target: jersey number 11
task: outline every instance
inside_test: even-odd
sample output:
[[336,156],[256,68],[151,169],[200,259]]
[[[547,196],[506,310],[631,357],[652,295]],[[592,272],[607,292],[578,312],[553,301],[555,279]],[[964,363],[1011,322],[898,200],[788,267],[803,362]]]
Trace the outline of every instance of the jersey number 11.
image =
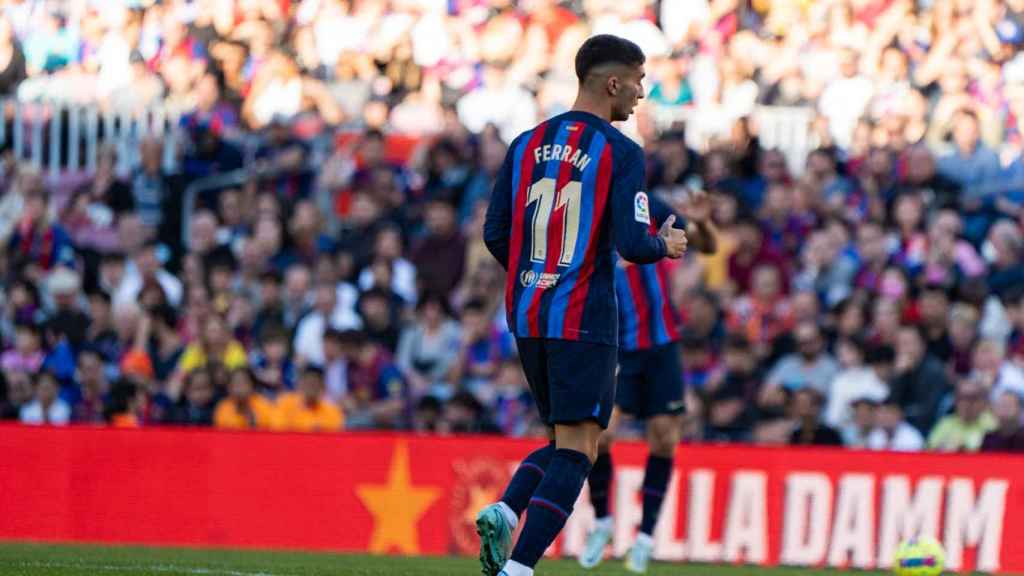
[[[532,224],[532,238],[531,261],[538,263],[545,263],[547,258],[548,229],[553,215],[559,216],[563,219],[561,249],[557,265],[566,266],[572,264],[579,232],[582,184],[578,181],[569,181],[561,189],[556,191],[556,180],[552,178],[542,178],[531,186],[528,193],[528,205],[536,202]],[[561,209],[561,213],[556,215],[556,211]]]

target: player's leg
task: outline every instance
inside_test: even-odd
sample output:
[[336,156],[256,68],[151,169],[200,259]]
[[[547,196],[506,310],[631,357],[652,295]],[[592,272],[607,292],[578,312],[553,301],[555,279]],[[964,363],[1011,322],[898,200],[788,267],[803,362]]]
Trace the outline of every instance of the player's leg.
[[588,535],[583,549],[578,559],[581,566],[585,568],[595,568],[603,559],[605,549],[610,541],[613,531],[613,520],[609,512],[609,493],[613,470],[610,449],[613,442],[620,414],[618,405],[613,410],[609,426],[600,437],[598,445],[598,454],[587,480],[589,488],[589,496],[595,512],[595,522]]
[[627,557],[626,567],[630,572],[645,573],[653,550],[653,533],[671,477],[676,447],[681,439],[684,390],[677,347],[673,343],[651,351],[647,360],[644,386],[646,404],[643,411],[647,417],[647,441],[649,450],[642,487],[642,518],[636,540]]
[[526,523],[503,571],[508,576],[532,576],[533,568],[560,532],[570,514],[597,455],[599,438],[610,420],[614,395],[615,347],[582,342],[548,341],[548,379],[551,411],[549,423],[555,427],[555,451],[544,476],[529,503]]
[[[506,563],[510,553],[512,535],[535,490],[542,479],[555,452],[554,433],[552,428],[551,442],[527,455],[513,475],[500,501],[485,508],[478,514],[476,523],[481,542],[480,559],[483,572],[491,576],[497,574]],[[546,351],[540,339],[518,339],[517,346],[521,362],[543,422],[550,420],[550,408],[548,388]]]
[[609,511],[610,487],[613,471],[612,460],[610,452],[615,436],[620,415],[620,411],[617,406],[613,411],[609,426],[602,434],[598,443],[598,453],[590,474],[588,477],[589,497],[595,512],[595,519],[599,520],[611,517]]
[[647,439],[649,451],[642,488],[643,496],[643,514],[639,530],[641,534],[652,535],[671,476],[674,462],[675,449],[681,439],[682,421],[682,414],[660,414],[647,419]]

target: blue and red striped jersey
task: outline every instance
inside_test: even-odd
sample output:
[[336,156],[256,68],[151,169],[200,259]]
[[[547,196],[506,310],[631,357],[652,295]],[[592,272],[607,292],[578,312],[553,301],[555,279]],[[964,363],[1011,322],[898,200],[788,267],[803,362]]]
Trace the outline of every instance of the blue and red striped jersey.
[[[670,260],[663,260],[650,264],[633,264],[621,259],[616,267],[616,289],[619,306],[619,347],[623,350],[633,351],[650,349],[679,339],[681,320],[678,312],[671,302]],[[658,228],[673,212],[667,205],[653,195],[650,199],[651,217],[650,229],[655,233]],[[676,213],[675,227],[685,229],[685,220]]]
[[505,302],[510,331],[517,336],[598,342],[616,345],[618,338],[614,248],[629,261],[640,263],[656,262],[666,254],[664,241],[651,231],[649,200],[642,188],[644,181],[643,149],[601,118],[585,112],[573,111],[556,116],[513,140],[495,184],[484,227],[484,239],[490,251],[507,270]]

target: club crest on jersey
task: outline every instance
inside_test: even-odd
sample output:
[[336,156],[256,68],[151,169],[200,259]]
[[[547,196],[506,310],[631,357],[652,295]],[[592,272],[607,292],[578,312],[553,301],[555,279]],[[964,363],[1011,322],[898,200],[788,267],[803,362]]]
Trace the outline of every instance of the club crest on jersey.
[[650,217],[649,200],[647,194],[641,191],[636,194],[634,202],[634,216],[636,221],[648,225],[650,224]]
[[525,270],[520,273],[520,281],[522,286],[528,288],[536,284],[537,278],[537,273],[532,270]]
[[550,288],[556,284],[561,274],[551,273],[538,273],[532,270],[525,270],[520,273],[520,281],[522,286],[526,288],[534,286],[542,290]]

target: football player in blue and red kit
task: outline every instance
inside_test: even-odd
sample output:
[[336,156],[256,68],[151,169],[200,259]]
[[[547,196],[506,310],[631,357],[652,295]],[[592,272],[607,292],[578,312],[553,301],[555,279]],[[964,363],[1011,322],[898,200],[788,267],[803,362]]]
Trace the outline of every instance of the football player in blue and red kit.
[[[642,487],[642,517],[636,539],[626,558],[625,568],[632,573],[646,573],[653,549],[653,532],[671,476],[676,446],[680,441],[684,408],[684,386],[678,341],[680,337],[680,317],[671,300],[670,262],[661,261],[653,264],[636,265],[621,261],[617,269],[616,287],[619,304],[619,368],[616,393],[616,412],[599,445],[599,454],[588,478],[590,499],[595,511],[595,522],[578,561],[584,568],[593,568],[600,563],[613,532],[613,521],[609,513],[609,490],[613,471],[610,451],[619,411],[644,421],[649,450]],[[674,216],[676,223],[685,222],[690,247],[704,253],[714,252],[717,243],[710,223],[712,208],[710,198],[701,191],[690,191],[679,205],[682,216],[677,216],[668,205],[657,197],[651,197],[652,228]]]
[[[476,522],[481,541],[480,561],[485,575],[528,576],[563,527],[597,456],[599,436],[609,423],[614,400],[618,334],[615,283],[615,250],[628,261],[644,264],[683,256],[687,243],[685,230],[673,227],[673,216],[658,229],[652,229],[650,201],[644,190],[644,156],[641,148],[609,123],[628,119],[643,94],[644,56],[640,48],[626,39],[600,34],[585,41],[576,56],[575,66],[580,88],[572,110],[552,118],[514,139],[497,178],[484,225],[484,239],[490,252],[507,270],[505,302],[510,330],[516,337],[521,363],[542,417],[552,429],[553,442],[527,456],[514,474],[500,502],[481,510]],[[529,510],[526,523],[510,556],[511,536],[523,512]]]

